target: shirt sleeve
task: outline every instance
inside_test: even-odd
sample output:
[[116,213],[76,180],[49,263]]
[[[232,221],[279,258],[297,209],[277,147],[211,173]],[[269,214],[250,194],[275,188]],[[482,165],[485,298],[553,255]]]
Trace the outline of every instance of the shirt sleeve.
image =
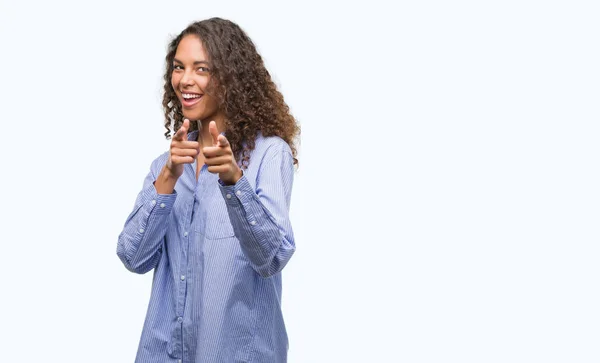
[[295,246],[292,228],[289,218],[289,211],[294,172],[293,159],[291,151],[283,149],[265,156],[257,176],[256,189],[252,188],[244,174],[235,185],[227,186],[219,181],[221,192],[226,203],[229,216],[236,236],[239,240],[243,251],[249,260],[254,270],[264,277],[269,277],[281,271],[287,263],[295,251]]
[[138,194],[133,210],[127,218],[123,229],[118,238],[117,254],[127,269],[133,272],[143,274],[156,267],[162,251],[162,246],[168,226],[170,214],[177,195],[175,191],[171,194],[167,195],[157,193],[154,185],[159,171],[162,167],[159,161],[163,158],[158,158],[152,164],[151,169],[144,181],[142,190]]

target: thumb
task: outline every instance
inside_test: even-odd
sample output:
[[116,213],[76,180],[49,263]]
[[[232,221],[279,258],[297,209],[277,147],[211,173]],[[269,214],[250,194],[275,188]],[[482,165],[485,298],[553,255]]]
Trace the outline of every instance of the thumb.
[[229,142],[225,136],[223,135],[219,135],[218,138],[218,146],[222,147],[226,147],[229,146]]
[[211,134],[213,141],[213,146],[217,146],[218,144],[218,140],[219,132],[217,128],[216,123],[213,121],[212,120],[209,124],[209,133]]

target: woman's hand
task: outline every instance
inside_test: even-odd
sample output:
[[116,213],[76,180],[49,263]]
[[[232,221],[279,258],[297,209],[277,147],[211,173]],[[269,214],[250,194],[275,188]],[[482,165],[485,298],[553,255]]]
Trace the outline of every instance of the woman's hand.
[[195,141],[188,141],[187,133],[188,133],[190,120],[185,119],[179,130],[175,134],[172,139],[169,156],[165,168],[169,173],[172,178],[178,179],[183,174],[184,168],[184,164],[192,164],[199,154],[199,142]]
[[242,172],[237,164],[232,152],[230,144],[224,135],[220,135],[215,122],[211,121],[209,125],[209,131],[213,139],[213,147],[204,147],[202,151],[205,158],[205,163],[208,167],[208,171],[212,173],[217,173],[222,182],[228,185],[234,185],[242,176]]

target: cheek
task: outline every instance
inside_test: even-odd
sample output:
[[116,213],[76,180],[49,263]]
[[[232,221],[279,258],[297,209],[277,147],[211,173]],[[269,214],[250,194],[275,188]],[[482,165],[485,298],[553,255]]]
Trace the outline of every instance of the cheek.
[[208,84],[208,80],[207,77],[204,77],[200,76],[195,79],[195,82],[202,91],[205,92],[207,88]]
[[172,74],[171,77],[171,86],[174,88],[172,89],[176,89],[180,81],[179,77],[175,74]]

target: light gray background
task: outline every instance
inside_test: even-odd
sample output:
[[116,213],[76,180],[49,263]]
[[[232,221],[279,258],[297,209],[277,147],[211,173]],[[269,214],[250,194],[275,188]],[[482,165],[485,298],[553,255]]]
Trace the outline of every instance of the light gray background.
[[0,1],[1,188],[1,238],[0,362],[133,362],[148,302],[152,275],[134,275],[125,270],[115,254],[117,238],[152,161],[169,146],[163,134],[160,100],[166,42],[192,21],[217,15],[238,22],[255,42],[302,128],[301,165],[296,175],[291,214],[299,249],[284,271],[284,311],[290,339],[289,362],[600,362],[599,234],[600,176],[598,164],[600,73],[598,6],[592,1],[476,1],[350,2],[303,1],[284,5],[273,2],[119,2]]

